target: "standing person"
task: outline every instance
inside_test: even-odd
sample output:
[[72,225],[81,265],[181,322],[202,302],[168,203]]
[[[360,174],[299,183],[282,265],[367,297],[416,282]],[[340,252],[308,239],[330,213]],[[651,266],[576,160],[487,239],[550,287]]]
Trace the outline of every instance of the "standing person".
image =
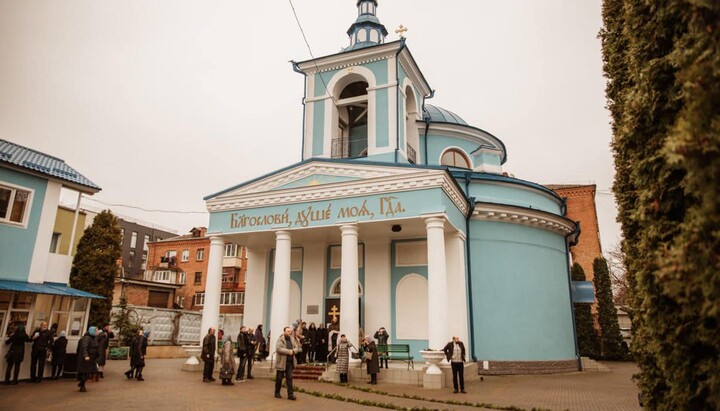
[[248,351],[251,347],[249,336],[247,332],[247,328],[244,326],[242,326],[238,335],[237,340],[237,355],[239,358],[239,364],[236,377],[236,381],[241,382],[245,382],[245,368],[248,361]]
[[253,328],[248,328],[248,333],[247,331],[249,342],[249,346],[247,364],[247,379],[255,379],[252,375],[252,370],[253,364],[255,360],[255,355],[257,351],[257,341],[254,332]]
[[[299,325],[295,330],[294,336],[299,347],[304,348],[305,344],[305,338],[303,328]],[[297,364],[305,364],[305,356],[306,354],[302,348],[296,355]]]
[[313,362],[317,361],[316,358],[316,354],[318,339],[316,324],[312,321],[307,330],[309,341],[309,345],[307,350],[308,360],[309,362]]
[[217,345],[215,337],[215,328],[211,327],[208,330],[208,334],[204,337],[203,341],[201,357],[204,362],[203,382],[212,382],[216,380],[213,377],[213,372]]
[[340,339],[336,348],[337,368],[340,378],[340,383],[348,383],[348,379],[349,361],[350,354],[349,352],[350,348],[355,348],[353,344],[349,341],[347,339],[345,334],[341,334]]
[[233,352],[232,340],[230,335],[227,335],[224,340],[221,353],[221,364],[220,377],[223,385],[235,385],[232,381],[233,376],[235,373],[235,364]]
[[328,350],[328,334],[326,329],[324,323],[320,323],[317,332],[317,341],[316,352],[315,357],[317,362],[323,363],[327,362]]
[[365,343],[364,347],[365,355],[365,360],[367,364],[367,371],[371,378],[369,384],[377,385],[377,374],[379,371],[379,362],[377,348],[375,343],[369,335],[365,337]]
[[77,378],[79,381],[80,392],[86,392],[85,382],[96,371],[96,367],[99,348],[95,338],[96,330],[96,326],[91,326],[82,338],[78,344],[77,355],[78,362],[77,369]]
[[466,357],[465,345],[458,339],[460,338],[454,335],[451,342],[447,343],[443,350],[446,356],[447,360],[451,362],[451,366],[453,378],[454,393],[458,393],[458,388],[460,388],[460,392],[464,394],[466,392],[464,388],[464,364]]
[[[374,334],[374,338],[378,341],[377,345],[387,347],[389,338],[389,334],[386,331],[384,327],[380,327],[378,331]],[[381,356],[383,357],[379,357],[380,364],[379,368],[383,368],[383,362],[384,360],[386,370],[388,367],[388,356],[386,355]],[[385,348],[384,352],[387,353],[387,351]]]
[[125,374],[128,379],[132,379],[134,377],[139,381],[144,381],[142,374],[142,370],[145,366],[145,357],[147,345],[145,336],[142,329],[138,329],[137,333],[133,338],[130,344],[130,369]]
[[339,323],[337,317],[333,317],[328,327],[328,337],[330,341],[331,345],[329,348],[331,350],[335,348],[337,344],[337,340],[339,333]]
[[98,377],[100,378],[104,378],[103,370],[107,359],[109,348],[110,339],[114,338],[114,333],[110,331],[109,324],[104,324],[101,332],[96,338],[98,342],[99,351],[98,360],[98,371],[95,380],[98,381]]
[[20,367],[25,355],[25,343],[32,341],[26,333],[24,324],[20,324],[4,343],[11,346],[6,354],[7,366],[5,376],[5,385],[11,385],[10,379],[11,373],[14,366],[13,380],[12,384],[17,386]]
[[255,331],[255,337],[258,345],[258,349],[260,353],[259,357],[258,357],[260,361],[263,361],[268,355],[267,349],[266,340],[263,334],[262,324],[259,324]]
[[293,329],[285,326],[283,335],[277,340],[276,347],[276,355],[277,353],[276,367],[275,398],[282,398],[280,393],[283,376],[286,380],[287,391],[289,400],[296,400],[293,391],[292,376],[293,370],[296,365],[295,355],[301,350],[297,344],[297,340],[293,336]]
[[44,372],[44,368],[47,357],[48,350],[52,348],[53,336],[52,332],[48,328],[48,322],[43,321],[38,329],[35,330],[31,338],[33,342],[31,352],[30,376],[31,382],[40,383],[42,380]]
[[68,341],[66,337],[66,331],[62,330],[58,338],[54,341],[52,349],[52,372],[51,377],[54,381],[62,377],[66,355]]

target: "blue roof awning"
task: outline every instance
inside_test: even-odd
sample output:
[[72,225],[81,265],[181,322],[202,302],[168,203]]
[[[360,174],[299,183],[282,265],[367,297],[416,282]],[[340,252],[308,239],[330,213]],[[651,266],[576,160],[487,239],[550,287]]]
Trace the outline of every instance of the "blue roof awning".
[[19,281],[5,280],[0,280],[0,290],[5,291],[12,291],[32,293],[65,296],[84,298],[105,299],[105,297],[100,296],[80,290],[69,287],[65,284],[48,282],[42,283],[31,283]]

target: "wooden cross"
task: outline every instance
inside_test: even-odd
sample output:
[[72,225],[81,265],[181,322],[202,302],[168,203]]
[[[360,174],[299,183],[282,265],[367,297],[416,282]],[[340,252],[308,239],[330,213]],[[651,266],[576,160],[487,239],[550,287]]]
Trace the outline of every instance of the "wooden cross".
[[328,313],[328,315],[331,315],[333,320],[335,320],[340,313],[338,310],[338,307],[335,305],[333,305],[331,310]]
[[398,29],[395,30],[395,31],[399,36],[401,38],[405,38],[405,33],[409,30],[401,24]]

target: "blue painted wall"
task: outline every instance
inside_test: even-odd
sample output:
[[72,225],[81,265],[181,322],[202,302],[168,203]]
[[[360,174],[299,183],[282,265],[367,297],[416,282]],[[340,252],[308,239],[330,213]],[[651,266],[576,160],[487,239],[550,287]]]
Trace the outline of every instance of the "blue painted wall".
[[[525,207],[532,209],[544,211],[558,215],[561,215],[560,200],[549,195],[537,189],[520,185],[506,184],[475,180],[470,185],[470,191],[469,195],[475,197],[476,201],[481,202],[488,202]],[[464,182],[461,182],[460,186],[464,188]]]
[[0,168],[0,183],[4,182],[34,190],[27,227],[21,227],[0,223],[0,279],[27,281],[38,231],[48,180],[5,168]]
[[409,344],[411,352],[416,361],[423,361],[419,351],[428,349],[428,340],[419,340],[399,339],[392,333],[397,329],[396,322],[396,294],[397,286],[401,279],[405,276],[412,273],[422,275],[426,280],[428,277],[428,272],[427,265],[417,266],[408,266],[398,267],[396,263],[396,249],[395,244],[399,242],[425,241],[425,238],[420,239],[408,240],[399,240],[391,242],[391,327],[389,331],[391,334],[391,342],[395,344]]
[[472,257],[472,284],[474,327],[474,353],[479,360],[558,360],[575,358],[575,348],[564,237],[544,230],[517,224],[471,220],[470,246]]
[[323,154],[324,146],[324,132],[325,110],[325,101],[314,101],[313,116],[312,155],[315,156],[319,156]]

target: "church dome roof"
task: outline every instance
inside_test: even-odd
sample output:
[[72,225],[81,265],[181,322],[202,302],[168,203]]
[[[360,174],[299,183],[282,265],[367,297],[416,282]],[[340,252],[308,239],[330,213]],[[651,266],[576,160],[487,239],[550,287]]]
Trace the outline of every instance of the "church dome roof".
[[424,113],[424,118],[428,119],[432,122],[449,123],[463,125],[467,126],[468,124],[461,117],[454,113],[446,109],[428,104],[425,104]]

